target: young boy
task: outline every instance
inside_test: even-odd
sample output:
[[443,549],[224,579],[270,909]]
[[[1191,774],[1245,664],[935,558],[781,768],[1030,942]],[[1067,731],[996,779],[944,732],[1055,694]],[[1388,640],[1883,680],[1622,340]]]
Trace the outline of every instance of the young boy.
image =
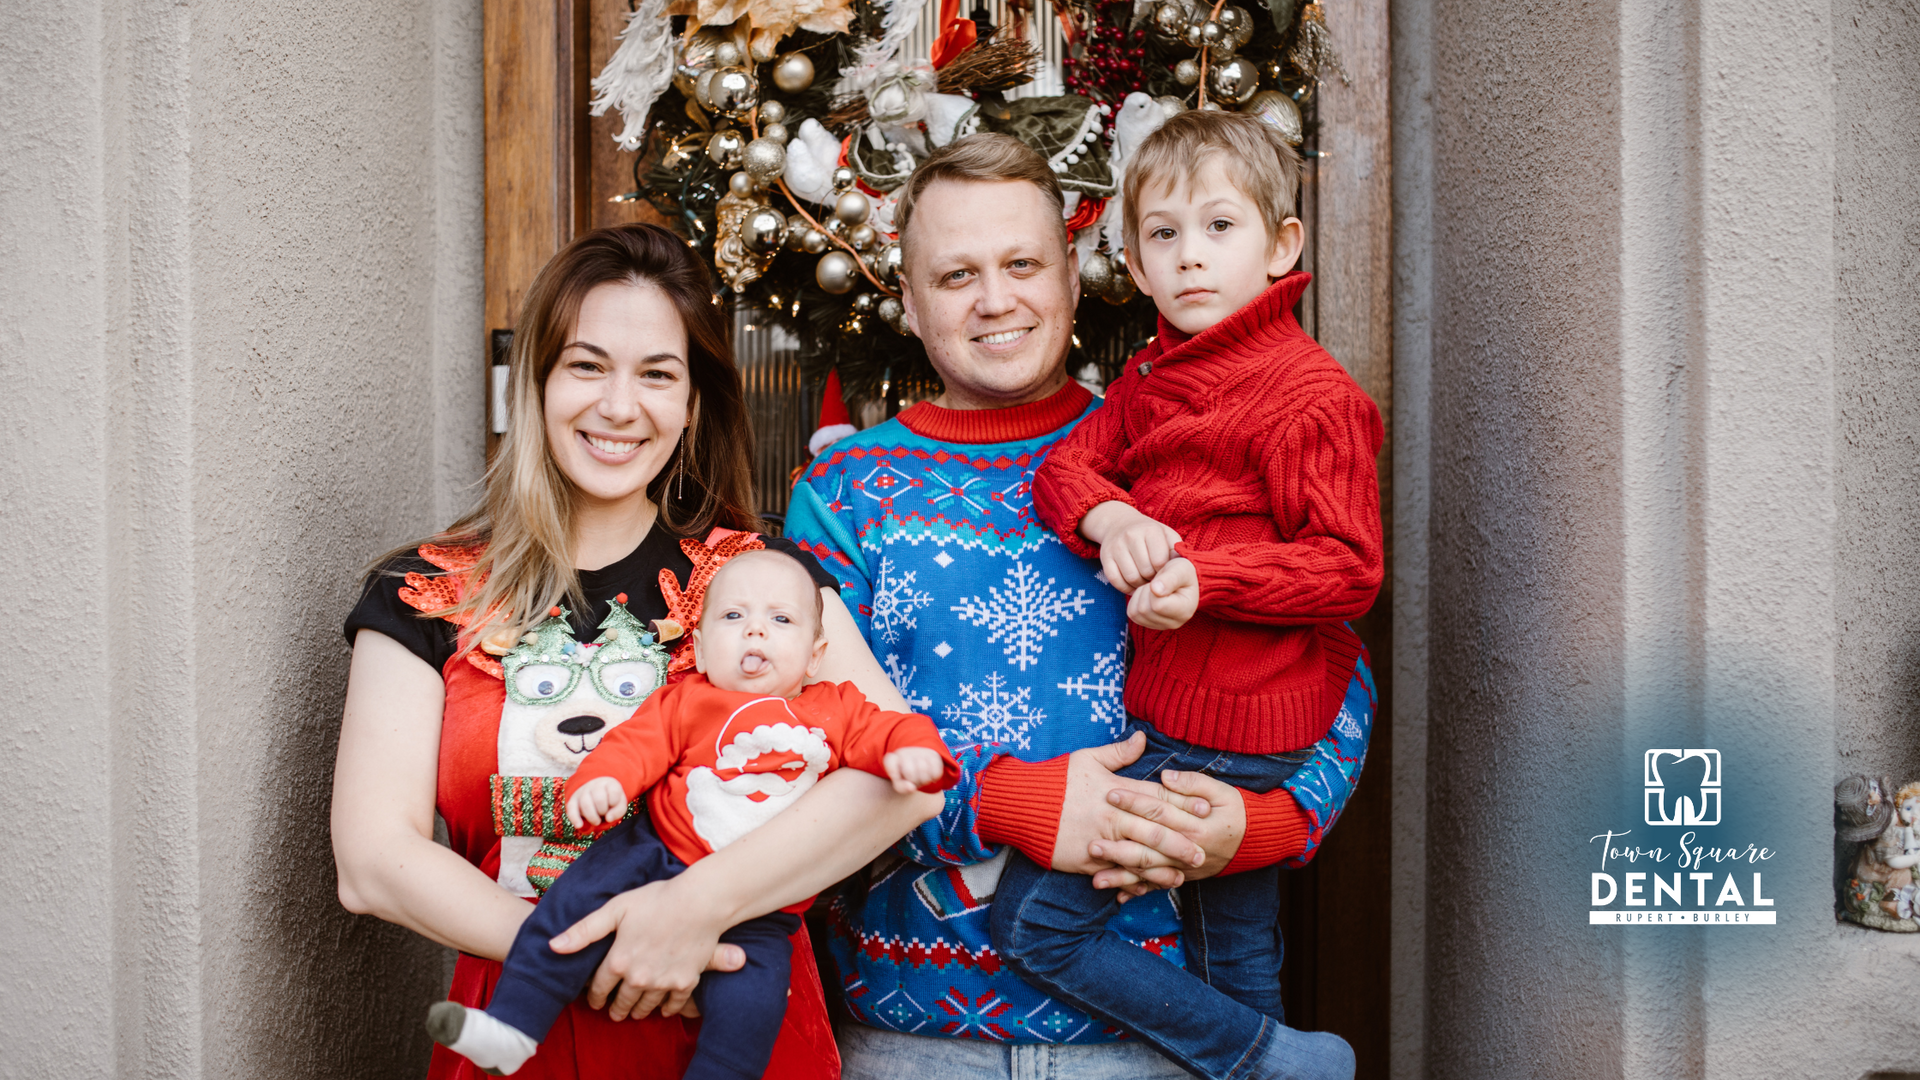
[[[1172,118],[1131,156],[1123,190],[1128,269],[1160,310],[1158,335],[1108,390],[1105,404],[1056,447],[1035,478],[1035,500],[1041,519],[1082,555],[1099,555],[1107,582],[1127,594],[1134,657],[1123,695],[1130,726],[1146,732],[1148,751],[1121,775],[1153,780],[1164,769],[1201,771],[1246,791],[1270,792],[1302,765],[1349,701],[1370,709],[1369,679],[1358,640],[1343,622],[1368,610],[1382,581],[1383,550],[1374,463],[1383,435],[1377,408],[1341,367],[1300,328],[1290,312],[1310,279],[1292,270],[1303,247],[1303,224],[1292,215],[1300,159],[1255,116],[1194,110]],[[1187,971],[1112,940],[1102,930],[1118,903],[1083,877],[1039,868],[1015,853],[993,904],[995,947],[1030,982],[1134,1031],[1184,1068],[1207,1078],[1352,1077],[1353,1052],[1337,1035],[1296,1032],[1280,1023],[1277,866],[1198,881],[1180,892]]]
[[[646,792],[652,829],[640,815],[603,835],[555,881],[517,934],[492,999],[484,1012],[445,1001],[432,1007],[427,1026],[435,1039],[493,1074],[512,1074],[530,1058],[562,1010],[588,985],[610,941],[566,955],[552,951],[549,940],[621,892],[670,876],[756,827],[832,768],[847,765],[887,776],[901,792],[945,789],[957,780],[958,768],[927,716],[879,710],[849,684],[807,684],[825,652],[819,591],[798,561],[783,553],[759,550],[737,554],[711,580],[693,639],[698,673],[660,689],[590,752],[568,783],[567,819],[577,829],[620,821],[630,800]],[[783,1018],[790,975],[790,940],[809,901],[741,924],[721,937],[748,954],[743,970],[705,975],[694,995],[705,1019],[686,1079],[757,1078],[765,1071]]]

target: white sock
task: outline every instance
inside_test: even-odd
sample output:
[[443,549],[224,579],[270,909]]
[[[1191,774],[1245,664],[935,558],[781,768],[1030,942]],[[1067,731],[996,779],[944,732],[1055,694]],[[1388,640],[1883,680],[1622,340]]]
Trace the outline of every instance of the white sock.
[[427,1023],[428,1031],[438,1043],[463,1056],[490,1074],[511,1076],[538,1050],[538,1042],[517,1029],[489,1015],[482,1010],[465,1007],[453,1002],[440,1002],[431,1007]]

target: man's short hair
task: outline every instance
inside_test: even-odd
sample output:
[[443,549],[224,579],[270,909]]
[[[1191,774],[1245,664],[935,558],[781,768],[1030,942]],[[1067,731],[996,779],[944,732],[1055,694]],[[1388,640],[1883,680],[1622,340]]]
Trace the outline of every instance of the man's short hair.
[[1123,241],[1128,252],[1136,249],[1142,192],[1157,184],[1170,194],[1182,182],[1193,185],[1208,161],[1219,156],[1228,180],[1252,200],[1259,209],[1270,240],[1277,235],[1282,222],[1296,215],[1296,202],[1302,169],[1300,156],[1271,125],[1251,114],[1193,109],[1170,118],[1128,157],[1122,189],[1124,204]]
[[944,180],[981,183],[1023,181],[1037,187],[1055,211],[1054,217],[1060,224],[1063,244],[1067,242],[1064,216],[1065,196],[1045,157],[1010,135],[995,133],[978,133],[960,138],[934,151],[910,176],[903,188],[894,214],[903,253],[909,249],[909,224],[918,200],[929,185]]

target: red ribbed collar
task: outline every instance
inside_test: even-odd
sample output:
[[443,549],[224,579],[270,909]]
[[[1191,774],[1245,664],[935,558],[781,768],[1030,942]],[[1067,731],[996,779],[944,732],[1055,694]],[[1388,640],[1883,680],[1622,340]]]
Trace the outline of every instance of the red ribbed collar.
[[1062,389],[1042,400],[998,409],[964,410],[940,407],[928,402],[920,402],[899,413],[896,418],[916,435],[945,442],[969,444],[991,444],[1034,438],[1059,429],[1079,417],[1092,399],[1092,394],[1077,382],[1070,379]]
[[[1294,271],[1274,282],[1250,303],[1192,338],[1175,327],[1162,315],[1158,319],[1157,351],[1152,358],[1157,364],[1163,357],[1171,361],[1224,350],[1235,354],[1242,350],[1233,343],[1243,343],[1272,328],[1297,327],[1291,312],[1312,279],[1308,272]],[[1181,350],[1182,356],[1169,357],[1176,350]]]

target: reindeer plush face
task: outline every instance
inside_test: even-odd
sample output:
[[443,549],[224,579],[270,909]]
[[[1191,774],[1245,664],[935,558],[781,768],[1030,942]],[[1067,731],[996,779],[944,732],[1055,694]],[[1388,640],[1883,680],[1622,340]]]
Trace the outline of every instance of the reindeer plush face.
[[623,607],[624,595],[613,606],[599,638],[587,645],[575,641],[564,611],[559,608],[501,659],[506,692],[498,743],[499,771],[508,776],[570,776],[582,758],[598,745],[607,732],[630,717],[639,704],[664,682],[668,655]]

